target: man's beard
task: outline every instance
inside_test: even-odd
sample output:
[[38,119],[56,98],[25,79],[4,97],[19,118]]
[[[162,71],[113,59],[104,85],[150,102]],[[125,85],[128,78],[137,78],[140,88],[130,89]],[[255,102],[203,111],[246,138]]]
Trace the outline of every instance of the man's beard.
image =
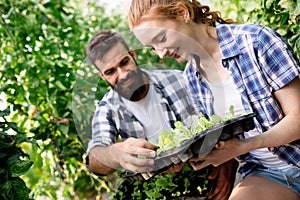
[[[143,77],[143,73],[141,69],[137,67],[136,70],[133,70],[129,72],[125,78],[118,81],[115,86],[111,86],[119,95],[127,99],[132,101],[136,101],[141,100],[144,96],[147,89],[146,84],[144,81]],[[134,78],[135,79],[133,83],[132,84],[125,87],[122,87],[123,83],[132,78]]]

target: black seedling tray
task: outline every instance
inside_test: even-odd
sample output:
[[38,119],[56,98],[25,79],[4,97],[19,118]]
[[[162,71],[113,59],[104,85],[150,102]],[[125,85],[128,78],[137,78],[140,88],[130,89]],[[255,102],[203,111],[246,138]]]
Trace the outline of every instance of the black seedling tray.
[[227,121],[214,126],[204,131],[197,135],[193,138],[194,142],[191,144],[191,148],[193,152],[194,156],[202,157],[208,154],[215,146],[218,141],[224,141],[232,138],[244,132],[246,132],[255,128],[254,120],[253,119],[255,115],[256,114],[252,113],[250,114],[244,115]]
[[251,112],[251,114],[244,115],[227,121],[214,126],[198,134],[192,138],[188,140],[183,141],[179,147],[173,148],[160,153],[154,160],[154,171],[149,173],[143,174],[132,174],[131,178],[136,179],[147,179],[167,169],[173,165],[183,162],[185,162],[194,156],[203,157],[209,153],[215,146],[218,141],[222,141],[230,139],[244,132],[246,132],[255,128],[254,120],[255,114]]

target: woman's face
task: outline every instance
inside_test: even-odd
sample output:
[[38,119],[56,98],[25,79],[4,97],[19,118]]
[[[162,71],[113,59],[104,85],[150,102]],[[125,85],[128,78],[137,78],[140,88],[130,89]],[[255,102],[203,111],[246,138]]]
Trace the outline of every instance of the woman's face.
[[143,43],[143,45],[149,48],[155,52],[161,58],[167,57],[176,59],[179,62],[183,62],[188,59],[189,56],[192,52],[193,47],[196,43],[191,36],[189,32],[189,28],[186,23],[180,21],[170,20],[152,20],[143,22],[133,28],[134,35]]

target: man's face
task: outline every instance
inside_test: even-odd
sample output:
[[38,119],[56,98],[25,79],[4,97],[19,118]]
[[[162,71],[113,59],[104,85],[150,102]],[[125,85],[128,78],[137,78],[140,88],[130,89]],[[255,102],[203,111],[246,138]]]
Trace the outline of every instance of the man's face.
[[117,44],[107,52],[101,60],[97,60],[95,63],[99,70],[99,74],[101,78],[107,81],[112,88],[122,96],[127,99],[136,101],[141,96],[140,93],[145,91],[145,85],[142,72],[139,67],[138,68],[134,59],[134,52],[128,52],[121,44]]

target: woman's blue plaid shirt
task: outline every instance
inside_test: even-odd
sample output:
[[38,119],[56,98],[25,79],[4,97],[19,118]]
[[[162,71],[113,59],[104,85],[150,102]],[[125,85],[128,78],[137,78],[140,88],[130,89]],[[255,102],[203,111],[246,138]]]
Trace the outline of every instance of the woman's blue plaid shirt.
[[[219,46],[221,50],[223,65],[232,75],[236,86],[241,95],[244,108],[247,113],[255,112],[257,116],[255,121],[257,130],[261,133],[271,128],[283,118],[283,112],[275,98],[273,96],[273,92],[281,88],[294,79],[299,76],[300,67],[299,62],[290,46],[287,43],[280,35],[271,29],[260,25],[249,24],[243,25],[230,25],[216,24]],[[185,72],[196,99],[199,110],[209,116],[213,115],[213,107],[212,109],[213,98],[210,90],[205,82],[201,81],[201,74],[197,72],[196,67],[193,61],[186,64]],[[300,167],[300,140],[281,146],[268,149],[290,164]],[[247,154],[239,157],[249,163],[241,171],[244,175],[254,166],[260,163],[259,160]]]

